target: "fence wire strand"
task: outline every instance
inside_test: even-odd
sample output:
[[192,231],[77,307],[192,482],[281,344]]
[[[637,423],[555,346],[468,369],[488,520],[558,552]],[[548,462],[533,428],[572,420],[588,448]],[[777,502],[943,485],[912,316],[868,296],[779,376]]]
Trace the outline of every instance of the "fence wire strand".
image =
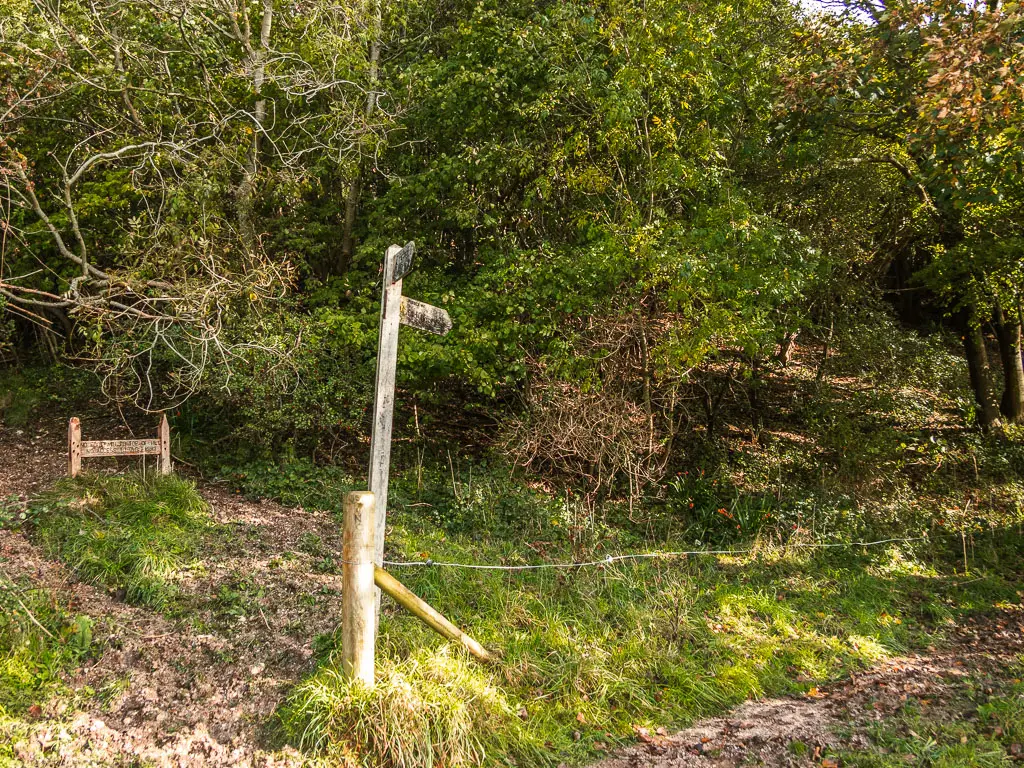
[[[760,547],[743,549],[734,549],[667,551],[610,555],[602,559],[586,561],[514,565],[480,564],[437,561],[430,559],[419,561],[406,561],[384,560],[383,565],[389,567],[434,567],[511,572],[548,569],[576,569],[580,568],[611,565],[617,562],[651,559],[666,559],[693,556],[731,556],[751,554],[761,551]],[[894,538],[872,541],[788,543],[783,547],[805,549],[823,549],[853,547],[871,547],[894,543],[908,543],[928,540],[929,536]]]

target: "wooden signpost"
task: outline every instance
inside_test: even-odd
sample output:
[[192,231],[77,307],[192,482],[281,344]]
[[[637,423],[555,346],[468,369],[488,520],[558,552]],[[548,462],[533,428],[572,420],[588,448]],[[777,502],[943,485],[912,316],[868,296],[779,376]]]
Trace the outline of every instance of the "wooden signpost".
[[443,636],[456,642],[482,661],[491,661],[492,657],[479,643],[453,625],[431,606],[410,591],[382,567],[384,549],[399,329],[401,324],[440,335],[447,334],[453,326],[446,310],[402,296],[402,278],[411,270],[415,247],[411,241],[403,247],[392,245],[387,249],[384,265],[369,476],[370,492],[351,492],[345,499],[345,527],[343,535],[342,648],[343,670],[348,678],[372,687],[374,680],[374,650],[381,589]]
[[[375,395],[369,470],[369,488],[375,499],[375,562],[379,567],[383,562],[389,477],[390,455],[393,418],[399,330],[400,324],[441,335],[446,335],[453,325],[445,309],[402,297],[402,278],[411,270],[415,247],[412,241],[402,247],[393,244],[387,250],[384,264]],[[376,597],[376,611],[379,615],[380,592]]]
[[68,432],[68,475],[72,477],[77,476],[81,471],[82,458],[122,456],[143,456],[152,455],[158,457],[158,473],[168,475],[171,471],[170,442],[170,430],[166,415],[162,415],[156,438],[149,438],[133,440],[110,440],[82,441],[80,420],[76,417],[70,418]]

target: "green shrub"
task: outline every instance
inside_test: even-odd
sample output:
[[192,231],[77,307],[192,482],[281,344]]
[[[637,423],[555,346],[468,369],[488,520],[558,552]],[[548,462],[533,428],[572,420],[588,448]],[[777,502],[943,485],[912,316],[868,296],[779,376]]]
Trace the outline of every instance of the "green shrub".
[[901,326],[887,306],[867,306],[849,311],[837,328],[836,346],[840,352],[828,362],[828,372],[838,375],[864,375],[878,385],[893,389],[908,387],[919,387],[932,392],[950,395],[967,390],[966,367],[962,358],[952,350],[956,349],[955,339],[941,333],[925,335]]
[[265,319],[258,327],[235,329],[240,341],[261,340],[229,367],[212,372],[200,393],[175,409],[171,424],[189,454],[206,463],[223,461],[228,454],[236,464],[270,459],[284,461],[299,459],[329,461],[360,440],[368,431],[374,372],[376,317],[365,305],[362,312],[319,309],[307,315],[285,315],[275,320]]

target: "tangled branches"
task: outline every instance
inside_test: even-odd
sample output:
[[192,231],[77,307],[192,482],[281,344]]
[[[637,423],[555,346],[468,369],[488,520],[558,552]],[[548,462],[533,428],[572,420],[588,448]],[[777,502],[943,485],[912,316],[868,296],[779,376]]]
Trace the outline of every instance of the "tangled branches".
[[0,12],[0,304],[8,314],[64,335],[73,354],[96,365],[105,376],[109,393],[150,409],[159,393],[174,402],[196,390],[213,364],[222,383],[231,382],[231,364],[250,349],[281,356],[285,351],[241,332],[259,325],[250,318],[285,296],[294,279],[288,253],[277,248],[272,258],[266,248],[267,187],[301,187],[312,163],[334,163],[343,176],[358,166],[362,136],[379,131],[362,109],[366,89],[357,84],[365,59],[366,7],[281,7],[271,2],[155,0],[149,3],[26,0]]
[[525,411],[513,420],[505,439],[505,448],[517,463],[533,470],[586,480],[591,499],[623,492],[632,505],[649,486],[659,481],[664,474],[674,430],[670,403],[661,408],[661,397],[675,391],[678,376],[659,376],[660,387],[655,381],[651,340],[659,324],[639,313],[619,317],[593,319],[577,340],[577,359],[592,368],[589,385],[561,379],[556,371],[543,365],[535,365],[533,387],[528,391]]

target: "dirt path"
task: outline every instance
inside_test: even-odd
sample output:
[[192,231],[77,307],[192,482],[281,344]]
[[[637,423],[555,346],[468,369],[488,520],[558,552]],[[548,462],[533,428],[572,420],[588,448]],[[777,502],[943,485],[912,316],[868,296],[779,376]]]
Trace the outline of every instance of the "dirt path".
[[642,743],[592,766],[591,768],[727,768],[744,765],[778,767],[835,765],[823,756],[831,749],[863,749],[871,744],[864,731],[874,723],[887,720],[910,699],[916,699],[931,719],[953,721],[963,715],[958,695],[963,682],[999,676],[1024,654],[1024,612],[1016,610],[956,628],[948,648],[928,654],[894,659],[871,670],[817,690],[814,696],[749,701],[723,717],[705,720],[680,733],[664,738],[642,732]]
[[[88,686],[102,695],[86,700],[86,711],[68,717],[57,702],[46,715],[64,723],[43,728],[20,755],[27,765],[106,765],[141,760],[156,766],[272,766],[301,764],[301,756],[289,751],[265,751],[265,725],[289,688],[312,668],[312,645],[317,635],[332,632],[339,622],[340,575],[318,565],[337,553],[338,526],[328,514],[245,500],[213,486],[202,489],[217,522],[231,530],[228,543],[204,554],[203,563],[180,582],[189,608],[187,619],[173,620],[153,611],[128,605],[103,590],[79,582],[63,565],[48,560],[22,535],[0,530],[0,565],[10,578],[26,578],[59,594],[72,610],[97,619],[96,636],[105,645],[102,655],[69,681],[75,689]],[[38,433],[24,435],[0,432],[0,498],[33,492],[62,474],[65,460],[59,449],[61,435]]]
[[[267,749],[265,726],[291,686],[311,669],[314,638],[338,626],[340,578],[332,565],[339,555],[337,523],[326,513],[285,508],[268,502],[250,502],[214,486],[202,489],[217,521],[232,532],[227,543],[204,555],[203,563],[187,575],[181,585],[188,599],[187,618],[176,619],[126,604],[104,591],[79,582],[61,565],[48,560],[22,535],[0,530],[0,565],[11,577],[25,577],[60,594],[74,610],[94,617],[105,651],[70,682],[74,688],[90,687],[101,695],[83,698],[82,711],[65,711],[66,704],[52,702],[20,756],[26,765],[101,765],[146,763],[156,766],[300,766],[304,761],[299,753]],[[823,765],[822,753],[830,747],[857,746],[864,738],[862,726],[887,717],[912,696],[941,712],[945,693],[963,676],[1003,668],[1024,651],[1024,615],[1007,612],[982,624],[959,627],[948,650],[892,661],[870,672],[821,689],[816,696],[747,702],[725,717],[710,719],[671,737],[640,732],[638,744],[597,764],[593,768],[671,768],[754,765],[778,766]],[[34,492],[63,473],[62,434],[0,432],[0,498]],[[853,726],[853,735],[841,739],[834,733],[837,726]]]

